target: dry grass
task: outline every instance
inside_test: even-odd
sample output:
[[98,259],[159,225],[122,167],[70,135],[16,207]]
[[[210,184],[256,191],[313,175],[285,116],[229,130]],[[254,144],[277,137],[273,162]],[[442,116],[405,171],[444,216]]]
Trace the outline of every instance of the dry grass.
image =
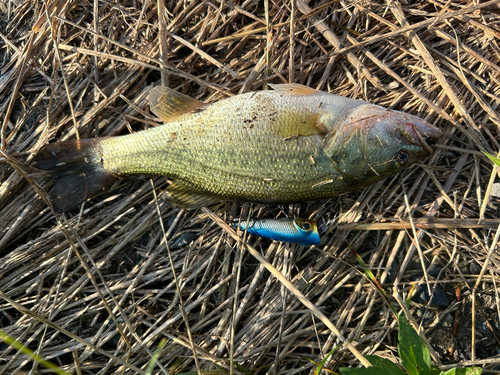
[[[313,374],[317,362],[344,341],[325,366],[336,371],[339,365],[357,365],[364,355],[377,351],[393,358],[398,328],[389,308],[360,272],[347,244],[358,251],[396,302],[404,300],[412,285],[425,283],[431,291],[438,283],[446,291],[450,306],[437,308],[411,303],[409,312],[433,347],[437,364],[483,365],[490,370],[499,364],[500,333],[499,310],[498,199],[494,184],[497,172],[479,151],[500,151],[500,67],[500,1],[351,1],[257,0],[169,1],[157,0],[89,1],[23,1],[0,3],[0,216],[0,327],[47,359],[74,373],[118,374],[142,373],[161,339],[168,338],[155,371],[164,375],[195,371],[207,374],[244,371],[232,360],[254,374]],[[291,81],[415,114],[439,126],[445,132],[430,160],[362,191],[326,201],[283,207],[255,207],[254,216],[264,217],[294,214],[316,219],[325,231],[321,246],[308,248],[253,238],[243,247],[226,224],[231,214],[245,208],[228,204],[187,212],[172,208],[165,199],[166,178],[129,180],[86,203],[81,211],[55,218],[37,185],[46,187],[45,177],[29,167],[33,154],[49,141],[123,134],[157,124],[148,109],[148,88],[160,82],[209,103],[245,91],[265,89],[267,84]],[[15,350],[0,344],[0,375],[44,370]],[[459,307],[460,315],[457,337],[453,339],[450,318]],[[460,283],[463,305],[455,304],[455,289]]]

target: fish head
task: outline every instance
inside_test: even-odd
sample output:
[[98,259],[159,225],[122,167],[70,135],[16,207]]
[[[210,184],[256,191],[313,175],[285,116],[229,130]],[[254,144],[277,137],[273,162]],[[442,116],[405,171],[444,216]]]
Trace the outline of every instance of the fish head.
[[368,104],[360,106],[356,109],[334,130],[327,137],[324,151],[326,156],[330,158],[343,177],[368,184],[420,161],[432,153],[432,149],[429,143],[441,136],[442,132],[434,126],[416,116],[401,112],[391,110],[378,106]]

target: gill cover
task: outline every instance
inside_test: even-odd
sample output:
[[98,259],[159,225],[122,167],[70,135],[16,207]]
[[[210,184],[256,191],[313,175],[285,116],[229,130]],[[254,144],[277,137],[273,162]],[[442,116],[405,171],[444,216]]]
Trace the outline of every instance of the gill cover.
[[432,125],[417,117],[401,112],[389,110],[382,107],[368,104],[357,107],[339,126],[337,130],[330,135],[326,143],[325,153],[346,179],[354,181],[375,181],[414,164],[429,155],[432,150],[425,141],[426,138],[436,138],[441,135],[441,131]]

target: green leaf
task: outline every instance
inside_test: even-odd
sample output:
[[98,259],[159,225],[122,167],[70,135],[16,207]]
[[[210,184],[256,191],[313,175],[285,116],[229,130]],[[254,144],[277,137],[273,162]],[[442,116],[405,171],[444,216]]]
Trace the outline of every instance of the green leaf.
[[336,346],[331,350],[319,364],[314,373],[314,375],[318,375],[321,371],[328,358],[337,350],[338,346]]
[[377,356],[368,355],[364,357],[375,367],[380,368],[381,368],[386,370],[386,374],[391,375],[405,375],[403,371],[396,364],[389,360],[388,359]]
[[251,375],[251,373],[248,369],[241,365],[236,362],[233,362],[234,364],[238,369],[239,370],[247,375]]
[[482,371],[482,368],[480,367],[468,367],[466,368],[465,369],[465,375],[481,375]]
[[158,347],[154,353],[146,368],[145,373],[147,375],[151,375],[156,363],[157,362],[161,352],[167,341],[164,337],[159,344]]
[[441,371],[439,367],[435,365],[431,365],[431,375],[441,375]]
[[370,367],[368,368],[340,368],[339,371],[344,375],[387,375],[387,369],[378,367]]
[[399,315],[399,332],[398,339],[399,337],[398,351],[404,368],[405,368],[409,375],[431,375],[431,359],[429,350],[412,327],[409,324],[404,315]]
[[480,375],[482,371],[482,368],[478,367],[469,367],[465,368],[453,368],[445,372],[441,372],[441,374],[439,375]]
[[500,167],[500,159],[499,159],[493,155],[483,151],[484,154],[495,164]]
[[48,369],[52,370],[52,372],[57,374],[64,375],[72,375],[65,371],[56,365],[51,362],[46,360],[42,357],[31,350],[27,347],[10,336],[4,331],[0,328],[0,340],[20,351],[24,354],[28,356],[32,360],[39,363]]

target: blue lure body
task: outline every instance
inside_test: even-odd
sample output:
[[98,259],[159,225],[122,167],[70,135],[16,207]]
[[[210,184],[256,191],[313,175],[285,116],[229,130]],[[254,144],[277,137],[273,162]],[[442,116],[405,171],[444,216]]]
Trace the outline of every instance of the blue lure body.
[[[248,233],[262,237],[279,241],[299,244],[305,246],[320,244],[320,239],[316,223],[315,221],[301,218],[296,218],[292,219],[286,218],[274,218],[272,219],[264,219],[250,220],[247,227],[247,222],[245,221],[240,222],[239,229],[243,230],[247,229]],[[236,223],[234,228],[238,228],[238,223]]]

